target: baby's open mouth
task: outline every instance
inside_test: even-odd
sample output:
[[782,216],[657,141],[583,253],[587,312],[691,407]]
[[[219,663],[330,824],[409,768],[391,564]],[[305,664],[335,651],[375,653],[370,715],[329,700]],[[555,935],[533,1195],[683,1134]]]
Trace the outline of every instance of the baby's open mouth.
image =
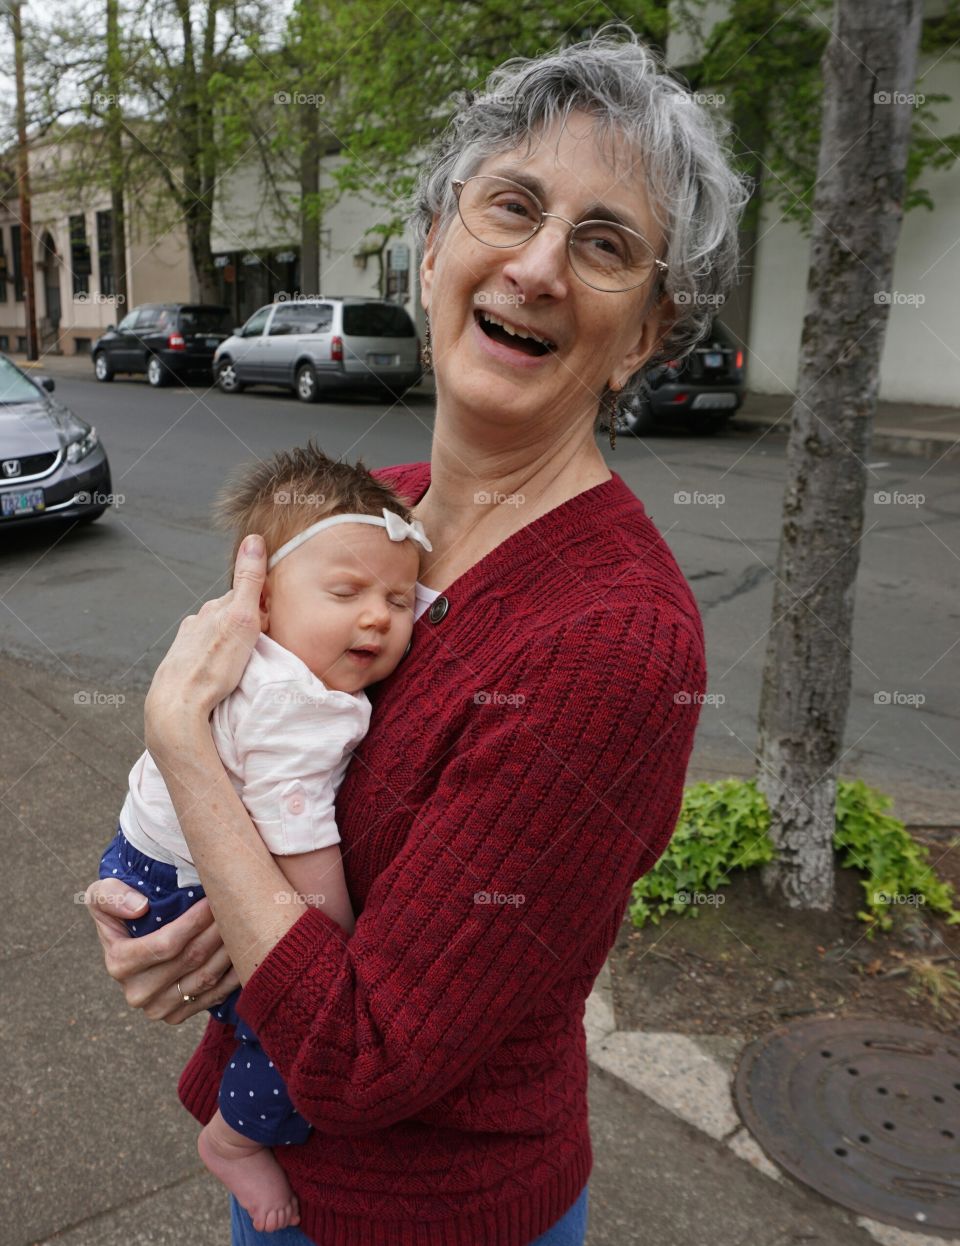
[[507,323],[494,314],[483,309],[477,309],[474,314],[481,329],[491,339],[528,355],[541,356],[556,350],[556,344],[549,339],[532,334],[528,331]]

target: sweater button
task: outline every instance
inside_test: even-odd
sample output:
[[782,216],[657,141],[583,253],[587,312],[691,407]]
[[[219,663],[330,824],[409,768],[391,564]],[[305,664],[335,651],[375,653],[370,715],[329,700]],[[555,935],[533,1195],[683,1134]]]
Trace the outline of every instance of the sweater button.
[[440,622],[448,612],[449,606],[449,600],[444,596],[439,596],[431,605],[429,609],[429,618],[431,622],[436,623]]

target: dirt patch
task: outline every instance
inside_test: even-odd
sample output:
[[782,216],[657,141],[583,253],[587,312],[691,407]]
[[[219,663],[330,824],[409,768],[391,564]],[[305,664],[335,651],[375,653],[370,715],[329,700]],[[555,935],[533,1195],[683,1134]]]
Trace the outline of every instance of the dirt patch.
[[[618,1028],[734,1036],[748,1041],[791,1019],[810,1016],[880,1016],[955,1034],[960,1032],[960,991],[949,973],[960,975],[960,929],[920,906],[900,906],[893,930],[866,938],[866,925],[855,916],[865,899],[858,871],[839,869],[835,909],[827,913],[800,912],[769,903],[762,889],[759,869],[733,874],[719,904],[698,906],[697,916],[669,916],[638,931],[626,916],[609,959]],[[955,885],[954,906],[960,908],[960,831],[911,828],[912,835],[931,852],[929,859],[939,877]]]

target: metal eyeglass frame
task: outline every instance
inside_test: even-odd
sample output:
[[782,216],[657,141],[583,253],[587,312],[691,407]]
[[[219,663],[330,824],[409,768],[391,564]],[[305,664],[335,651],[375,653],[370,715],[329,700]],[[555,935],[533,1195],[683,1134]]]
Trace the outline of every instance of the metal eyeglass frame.
[[[461,221],[470,234],[483,244],[498,249],[508,249],[525,244],[542,228],[546,218],[550,217],[561,220],[570,227],[568,238],[568,251],[573,247],[573,231],[583,225],[597,224],[609,226],[613,225],[639,239],[650,253],[654,265],[663,274],[669,269],[667,263],[656,257],[648,240],[638,232],[616,222],[591,220],[575,223],[555,213],[546,212],[537,196],[525,186],[510,179],[497,176],[479,174],[466,179],[452,179],[451,183],[457,200],[458,211]],[[463,218],[460,202],[460,195],[466,183],[481,178],[496,180],[515,187],[533,200],[540,212],[540,219],[528,237],[517,242],[504,244],[490,243],[474,234]],[[595,285],[582,276],[571,258],[571,269],[579,279],[591,288],[607,293],[621,293],[641,287],[650,278],[650,271],[638,283],[618,289],[610,289]]]

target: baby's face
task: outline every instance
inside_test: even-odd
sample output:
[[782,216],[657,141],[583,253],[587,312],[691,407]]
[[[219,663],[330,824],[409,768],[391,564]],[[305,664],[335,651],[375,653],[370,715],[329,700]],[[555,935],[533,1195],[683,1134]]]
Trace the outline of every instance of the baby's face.
[[[415,586],[419,570],[418,546],[410,540],[392,542],[380,525],[348,523],[335,525],[311,538],[284,558],[269,572],[261,598],[261,630],[296,655],[331,689],[354,693],[390,675],[402,658],[411,634],[414,618]],[[362,646],[376,651],[367,657],[355,651]]]

